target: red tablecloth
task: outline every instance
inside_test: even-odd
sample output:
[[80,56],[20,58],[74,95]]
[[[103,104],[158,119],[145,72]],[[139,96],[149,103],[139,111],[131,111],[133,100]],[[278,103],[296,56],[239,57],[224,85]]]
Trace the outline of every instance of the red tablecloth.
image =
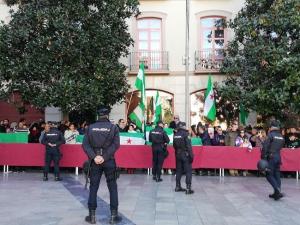
[[[254,148],[250,153],[244,148],[233,147],[193,146],[195,157],[193,164],[193,168],[210,168],[243,169],[255,170],[257,162],[260,157],[260,149]],[[44,161],[45,147],[40,144],[0,144],[0,165],[19,166],[44,166]],[[135,146],[123,145],[117,152],[116,156],[117,166],[124,168],[152,168],[152,152],[150,146]],[[81,167],[83,163],[87,158],[80,145],[62,145],[61,150],[63,156],[60,162],[60,167]],[[282,170],[287,171],[300,171],[300,149],[295,150],[285,149],[282,152]],[[174,150],[171,146],[168,147],[169,155],[164,164],[164,168],[175,168],[175,161]]]

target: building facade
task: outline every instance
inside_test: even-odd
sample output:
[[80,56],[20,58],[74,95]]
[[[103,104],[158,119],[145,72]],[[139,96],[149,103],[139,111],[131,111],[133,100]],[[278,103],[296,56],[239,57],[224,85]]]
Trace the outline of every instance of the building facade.
[[[133,17],[128,21],[129,29],[135,43],[128,58],[122,60],[123,64],[128,65],[128,80],[131,85],[130,93],[127,95],[124,103],[118,104],[113,108],[112,117],[116,120],[120,118],[125,118],[136,106],[138,101],[134,98],[139,95],[135,91],[134,83],[140,62],[144,62],[146,67],[146,86],[147,104],[148,108],[147,113],[147,121],[151,122],[152,103],[158,89],[163,101],[164,115],[164,120],[168,122],[172,119],[172,115],[178,114],[181,120],[186,121],[185,114],[185,67],[184,63],[185,49],[186,9],[186,1],[182,0],[166,0],[158,1],[142,0],[140,3],[140,10],[141,14],[137,17]],[[190,45],[189,68],[189,84],[190,96],[191,124],[197,123],[203,116],[203,109],[204,91],[206,88],[209,74],[214,82],[220,82],[225,79],[224,75],[219,73],[219,69],[223,60],[223,49],[226,48],[226,43],[233,38],[233,32],[229,29],[224,29],[218,25],[224,20],[233,19],[238,12],[243,6],[244,0],[191,0],[190,5]]]
[[[126,118],[134,109],[138,103],[138,93],[133,85],[135,81],[140,62],[144,62],[146,70],[147,120],[151,122],[153,111],[153,103],[158,90],[163,104],[163,119],[168,123],[174,114],[179,115],[181,120],[186,121],[185,114],[185,67],[184,63],[185,49],[186,11],[186,1],[182,0],[140,0],[140,15],[131,18],[128,22],[129,31],[134,39],[135,43],[130,49],[130,55],[126,58],[119,59],[128,67],[126,72],[131,88],[123,103],[117,104],[113,107],[111,117],[116,121],[121,118]],[[189,87],[190,93],[191,124],[197,123],[202,118],[203,110],[204,91],[207,84],[208,76],[211,75],[213,82],[220,82],[225,79],[225,75],[219,73],[219,69],[223,60],[223,49],[226,48],[226,44],[234,35],[230,29],[224,29],[218,26],[223,20],[233,19],[238,12],[243,6],[244,0],[190,0],[190,44],[189,67]],[[6,22],[10,21],[9,10],[3,0],[0,0],[0,18]],[[56,113],[51,109],[51,119]],[[57,110],[57,117],[59,117],[59,110]]]

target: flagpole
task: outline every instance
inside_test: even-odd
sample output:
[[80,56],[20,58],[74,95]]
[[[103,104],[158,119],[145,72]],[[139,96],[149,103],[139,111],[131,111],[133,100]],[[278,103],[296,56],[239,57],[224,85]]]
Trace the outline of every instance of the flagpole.
[[128,104],[126,115],[126,122],[128,118],[129,107],[130,107],[133,94],[134,90],[133,92],[132,90],[130,100]]
[[186,34],[185,53],[185,116],[186,124],[189,129],[190,126],[190,103],[189,84],[189,29],[190,11],[190,0],[186,0]]

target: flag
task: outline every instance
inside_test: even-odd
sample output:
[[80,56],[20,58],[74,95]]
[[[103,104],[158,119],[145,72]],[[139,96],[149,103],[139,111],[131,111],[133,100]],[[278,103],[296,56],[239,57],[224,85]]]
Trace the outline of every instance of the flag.
[[212,83],[211,76],[209,76],[207,87],[205,94],[204,112],[204,116],[211,121],[214,121],[216,118],[216,108],[214,94],[213,87]]
[[245,127],[246,123],[248,116],[248,112],[247,112],[242,104],[240,104],[240,111],[239,115],[241,123],[242,123]]
[[145,143],[144,134],[142,133],[132,133],[124,132],[120,132],[120,144],[123,145],[144,145]]
[[155,107],[155,112],[152,122],[155,124],[157,124],[158,121],[161,120],[162,112],[161,99],[159,95],[159,94],[158,90],[156,94]]
[[142,62],[140,65],[139,73],[138,71],[137,77],[135,83],[135,87],[141,92],[141,96],[140,101],[138,105],[134,110],[129,116],[129,117],[133,123],[134,121],[138,128],[139,128],[144,131],[145,112],[146,97],[145,92],[145,80],[144,65]]

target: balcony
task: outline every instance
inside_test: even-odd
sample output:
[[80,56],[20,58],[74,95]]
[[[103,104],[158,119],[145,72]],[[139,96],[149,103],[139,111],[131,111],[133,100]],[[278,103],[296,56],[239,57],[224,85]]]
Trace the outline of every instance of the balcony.
[[146,72],[156,74],[168,74],[169,72],[168,52],[166,51],[139,51],[137,52],[132,52],[130,53],[129,62],[129,73],[135,73],[138,71],[140,63],[144,62]]
[[205,72],[205,73],[209,72],[218,73],[222,65],[224,58],[224,49],[216,49],[214,50],[204,50],[196,51],[195,54],[195,73],[200,73]]

